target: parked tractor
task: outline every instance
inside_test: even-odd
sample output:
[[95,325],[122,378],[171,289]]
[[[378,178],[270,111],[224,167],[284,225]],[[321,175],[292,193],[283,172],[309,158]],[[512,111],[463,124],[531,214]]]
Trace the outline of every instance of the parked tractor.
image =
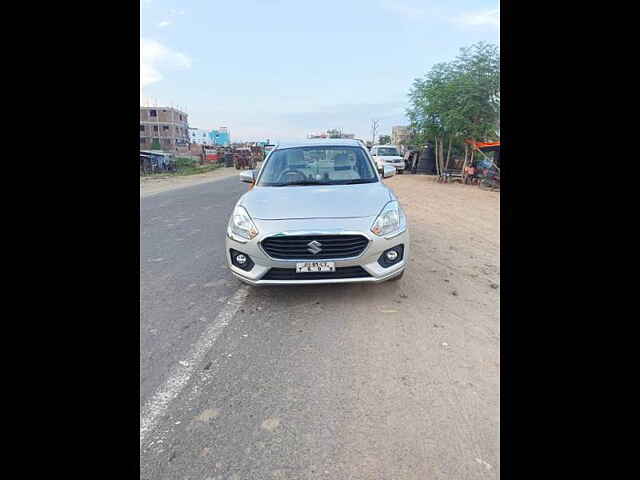
[[234,150],[234,165],[236,169],[254,169],[256,165],[255,159],[252,155],[251,147],[239,147]]
[[261,146],[258,145],[250,147],[251,149],[252,159],[254,166],[259,162],[263,161],[265,156],[264,148]]

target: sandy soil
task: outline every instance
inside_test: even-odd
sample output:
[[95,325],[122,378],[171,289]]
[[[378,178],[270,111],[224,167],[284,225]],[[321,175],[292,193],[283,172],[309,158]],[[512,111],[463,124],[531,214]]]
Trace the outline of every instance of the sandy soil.
[[[458,184],[438,184],[431,176],[403,174],[395,176],[385,181],[396,193],[407,215],[412,235],[412,258],[426,266],[435,261],[451,272],[461,276],[475,284],[499,284],[500,273],[500,193],[482,190],[475,186]],[[413,269],[419,265],[411,265]]]
[[140,197],[143,198],[157,193],[209,182],[237,175],[241,172],[233,167],[223,167],[210,172],[186,176],[147,177],[140,177]]
[[[433,177],[418,175],[398,175],[385,181],[398,196],[407,216],[411,231],[411,263],[397,289],[385,284],[376,295],[380,303],[377,312],[363,302],[354,302],[352,312],[368,319],[367,342],[354,342],[351,348],[364,367],[357,369],[358,378],[367,378],[369,385],[355,388],[358,398],[376,399],[367,405],[367,411],[386,419],[387,428],[381,429],[372,423],[368,432],[363,428],[361,419],[349,426],[355,444],[360,444],[369,457],[370,465],[364,465],[358,454],[345,455],[345,463],[358,466],[352,470],[353,479],[384,478],[366,475],[390,474],[390,478],[422,479],[427,478],[500,478],[499,430],[500,368],[500,194],[481,190],[476,186],[435,183]],[[379,445],[375,448],[368,447],[379,429]],[[402,465],[408,456],[414,466]],[[391,444],[383,442],[385,437],[394,439]],[[395,344],[403,346],[401,350],[393,348]]]

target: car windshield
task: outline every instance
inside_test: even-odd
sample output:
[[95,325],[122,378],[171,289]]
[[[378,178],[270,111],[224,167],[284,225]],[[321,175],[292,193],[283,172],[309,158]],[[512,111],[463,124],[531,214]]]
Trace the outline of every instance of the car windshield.
[[257,183],[260,186],[317,185],[329,185],[371,183],[378,181],[377,175],[363,149],[358,147],[326,146],[315,146],[311,147],[300,147],[283,149],[272,152]]
[[398,151],[394,148],[387,147],[383,148],[378,148],[377,151],[378,155],[383,156],[399,156],[399,155]]

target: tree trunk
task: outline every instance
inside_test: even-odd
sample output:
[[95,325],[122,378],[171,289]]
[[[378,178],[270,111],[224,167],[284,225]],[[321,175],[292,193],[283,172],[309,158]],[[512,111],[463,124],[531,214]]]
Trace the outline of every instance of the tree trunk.
[[435,148],[434,146],[435,154],[436,172],[438,176],[440,176],[440,172],[438,156],[438,139],[436,135],[435,140]]
[[[470,153],[470,162],[473,167],[473,164],[475,156],[475,151],[473,148]],[[476,173],[476,177],[477,179],[477,175]]]
[[467,165],[468,145],[465,141],[464,163],[463,161],[462,173],[463,183],[464,184],[468,183],[467,182],[467,176],[466,169]]
[[444,169],[444,137],[441,137],[439,144],[440,160],[440,165],[441,173],[443,176],[445,172]]
[[453,137],[450,137],[449,140],[447,155],[445,168],[445,172],[447,170],[449,165],[450,159],[451,150],[452,140]]

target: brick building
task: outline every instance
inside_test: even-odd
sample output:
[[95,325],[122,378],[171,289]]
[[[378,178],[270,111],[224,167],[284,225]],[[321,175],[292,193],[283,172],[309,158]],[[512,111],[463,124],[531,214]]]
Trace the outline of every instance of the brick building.
[[407,126],[394,126],[392,128],[391,143],[397,146],[404,145],[408,142],[410,135],[410,128]]
[[140,149],[147,150],[152,150],[155,140],[159,141],[160,149],[176,154],[189,152],[189,138],[188,115],[181,111],[174,108],[164,107],[144,107],[140,106]]

